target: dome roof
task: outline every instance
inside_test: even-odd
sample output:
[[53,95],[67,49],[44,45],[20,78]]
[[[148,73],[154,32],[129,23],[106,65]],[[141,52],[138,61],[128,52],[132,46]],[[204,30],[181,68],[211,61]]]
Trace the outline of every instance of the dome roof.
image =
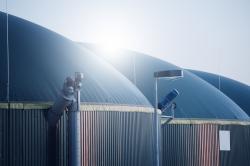
[[[147,99],[144,96],[130,81],[110,65],[98,57],[94,55],[74,42],[63,37],[40,26],[16,17],[9,15],[9,56],[10,78],[9,95],[10,101],[22,101],[26,102],[33,101],[39,102],[50,101],[54,101],[61,88],[64,81],[67,76],[72,76],[76,72],[83,72],[84,76],[83,87],[81,93],[82,102],[104,103],[108,103],[151,106]],[[7,81],[6,26],[6,14],[0,12],[0,97],[0,102],[5,102],[7,94]]]
[[[249,104],[250,96],[250,88],[249,86],[235,80],[222,76],[220,76],[220,90],[230,98],[236,103],[249,115],[250,115],[250,102]],[[190,71],[198,76],[211,84],[218,89],[219,89],[219,75],[205,72],[201,71],[192,70],[188,70]]]
[[[158,95],[159,101],[163,100],[164,96],[170,92],[171,90],[176,89],[181,93],[176,99],[177,107],[175,111],[175,117],[180,118],[201,118],[224,119],[249,119],[248,115],[236,104],[229,98],[213,86],[197,76],[190,72],[184,69],[184,78],[173,81],[162,79],[158,82]],[[134,52],[128,51],[122,51],[118,52],[111,58],[104,52],[96,47],[90,44],[82,44],[83,48],[88,48],[111,63],[114,66],[137,86],[152,104],[154,106],[154,82],[153,73],[156,71],[169,70],[176,69],[180,69],[180,68],[162,60],[146,55]]]

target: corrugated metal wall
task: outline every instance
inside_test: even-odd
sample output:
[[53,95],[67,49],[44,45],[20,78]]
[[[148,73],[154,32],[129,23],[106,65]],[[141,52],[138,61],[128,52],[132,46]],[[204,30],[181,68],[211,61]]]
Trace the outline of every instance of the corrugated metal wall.
[[[163,166],[224,166],[233,166],[237,165],[244,166],[250,166],[250,126],[238,125],[230,125],[208,124],[168,124],[162,126],[162,160]],[[219,129],[225,129],[230,130],[231,136],[231,151],[228,152],[219,150]]]
[[[148,166],[152,166],[154,157],[152,127],[153,119],[151,113],[134,112],[96,111],[81,111],[81,125],[82,129],[81,133],[82,147],[82,165],[87,166],[99,166],[103,165],[110,166],[136,166],[141,165]],[[43,110],[21,110],[8,109],[0,111],[0,166],[45,166],[49,165],[48,154],[52,155],[56,159],[54,163],[61,166],[66,166],[68,161],[67,138],[67,112],[63,115],[59,123],[58,127],[52,135],[48,134],[48,128],[45,120],[43,116]],[[58,152],[55,154],[50,152]]]
[[218,148],[217,129],[217,125],[209,125],[205,124],[199,125],[174,124],[173,124],[172,124],[162,126],[162,160],[163,166],[171,165],[172,166],[177,166],[181,165],[190,166],[219,166],[218,157],[218,152],[219,154]]
[[47,157],[46,153],[47,149],[47,126],[42,114],[42,110],[10,110],[4,109],[6,110],[0,110],[0,135],[1,133],[0,142],[0,165],[3,166],[43,166],[47,165]]
[[231,151],[221,151],[220,154],[220,165],[223,166],[250,166],[250,126],[229,125],[228,125],[219,127],[220,130],[230,130],[230,136],[231,134],[230,140],[231,138]]
[[[0,166],[45,166],[49,165],[48,160],[48,155],[49,141],[48,129],[47,124],[43,116],[43,110],[31,110],[5,109],[0,111]],[[58,128],[55,132],[55,139],[56,141],[52,148],[56,148],[55,151],[58,152],[53,155],[57,160],[56,161],[57,165],[63,166],[67,166],[67,139],[66,141],[67,136],[66,131],[67,127],[65,122],[67,116],[63,115],[59,123]]]
[[[153,121],[151,113],[133,112],[97,111],[81,111],[81,124],[82,130],[81,134],[82,146],[82,165],[87,166],[132,166],[144,165],[152,166],[154,157],[152,126]],[[188,166],[236,166],[234,165],[246,166],[250,165],[250,125],[229,125],[207,124],[169,124],[162,126],[162,166],[170,165],[175,166],[183,165]],[[49,165],[48,160],[49,148],[54,148],[57,153],[53,154],[57,165],[63,166],[67,166],[68,159],[67,140],[67,115],[64,113],[54,134],[52,137],[56,143],[49,146],[50,139],[46,122],[43,116],[43,110],[30,110],[2,109],[0,112],[0,165],[7,166],[45,166]],[[231,136],[231,151],[219,151],[219,130],[230,130]]]
[[147,113],[143,113],[113,112],[81,112],[82,125],[82,157],[84,160],[82,161],[84,166],[102,166],[100,165],[109,166],[136,166],[140,165],[147,166],[152,166],[154,157],[153,145],[152,122],[152,114]]

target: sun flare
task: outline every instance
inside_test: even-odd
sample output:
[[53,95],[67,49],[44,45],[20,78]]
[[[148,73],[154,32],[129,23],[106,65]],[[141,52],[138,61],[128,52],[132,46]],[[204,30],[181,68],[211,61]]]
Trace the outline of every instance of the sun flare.
[[124,25],[120,24],[122,23],[113,22],[109,22],[111,23],[106,22],[105,24],[101,24],[100,26],[95,29],[95,35],[96,43],[100,46],[102,50],[108,53],[113,54],[122,48],[125,48],[130,42],[130,37],[129,39],[130,34],[129,32],[129,28]]

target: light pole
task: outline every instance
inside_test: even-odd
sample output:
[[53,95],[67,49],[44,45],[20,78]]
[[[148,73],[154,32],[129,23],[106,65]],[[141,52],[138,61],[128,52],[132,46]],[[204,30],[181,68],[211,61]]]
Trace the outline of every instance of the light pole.
[[158,79],[163,78],[175,79],[178,78],[183,77],[183,71],[181,70],[168,70],[166,71],[159,71],[154,73],[155,83],[155,100],[154,117],[154,126],[155,144],[155,151],[156,155],[155,166],[160,166],[160,153],[159,136],[159,126],[158,109],[158,87],[157,83]]

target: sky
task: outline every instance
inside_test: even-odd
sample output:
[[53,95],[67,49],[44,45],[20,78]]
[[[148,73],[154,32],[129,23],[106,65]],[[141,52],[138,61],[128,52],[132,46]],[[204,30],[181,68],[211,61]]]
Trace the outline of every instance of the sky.
[[[250,85],[250,0],[145,0],[127,0],[125,1],[113,0],[13,0],[8,0],[8,11],[9,13],[41,25],[62,35],[74,41],[104,44],[128,49],[148,54],[167,61],[184,68],[199,70],[215,73],[237,80]],[[6,0],[0,0],[0,10],[5,12]]]

